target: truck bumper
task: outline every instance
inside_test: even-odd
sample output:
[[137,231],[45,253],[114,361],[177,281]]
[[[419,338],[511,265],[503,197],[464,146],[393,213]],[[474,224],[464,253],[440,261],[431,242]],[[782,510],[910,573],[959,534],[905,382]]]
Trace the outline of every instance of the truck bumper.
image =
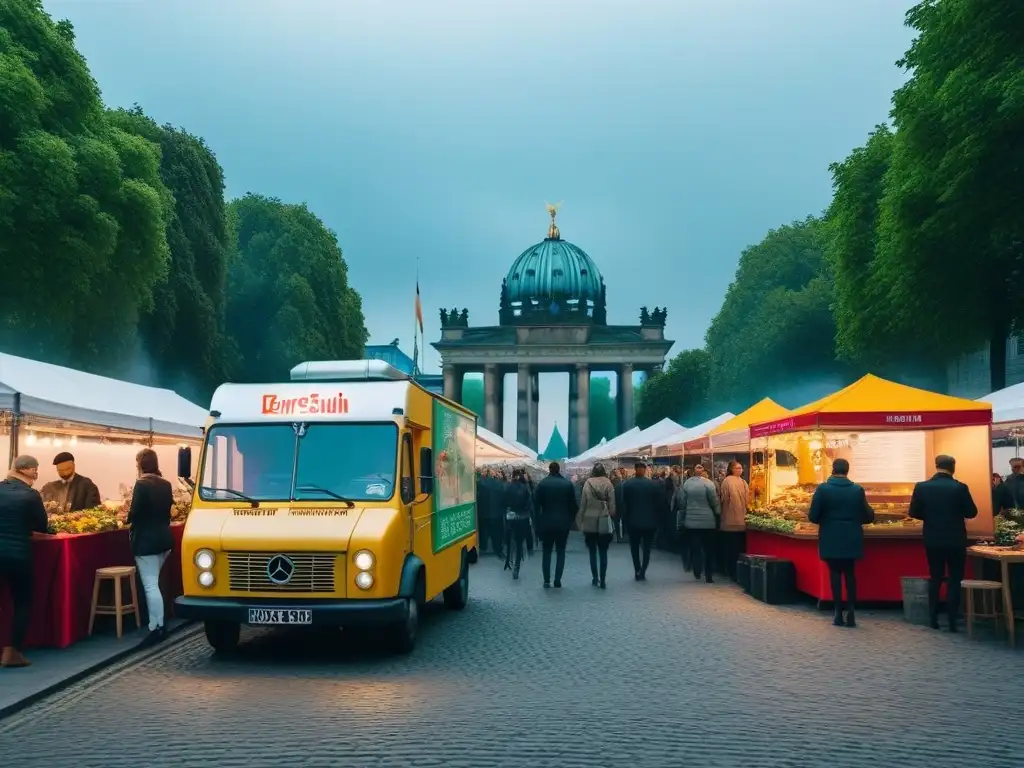
[[208,598],[180,596],[175,599],[175,615],[183,619],[203,621],[219,621],[248,625],[250,609],[288,610],[305,609],[311,611],[312,626],[345,626],[374,625],[403,622],[406,618],[408,610],[407,599],[401,598],[351,600],[316,600],[312,599],[282,600],[259,598]]

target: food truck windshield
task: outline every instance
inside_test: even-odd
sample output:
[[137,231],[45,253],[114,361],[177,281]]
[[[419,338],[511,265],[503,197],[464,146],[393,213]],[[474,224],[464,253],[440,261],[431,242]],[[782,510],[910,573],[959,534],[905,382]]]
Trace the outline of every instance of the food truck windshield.
[[398,428],[396,424],[356,422],[334,423],[215,424],[208,431],[200,477],[199,498],[205,501],[316,501],[326,503],[334,501],[388,501],[394,496],[397,465]]

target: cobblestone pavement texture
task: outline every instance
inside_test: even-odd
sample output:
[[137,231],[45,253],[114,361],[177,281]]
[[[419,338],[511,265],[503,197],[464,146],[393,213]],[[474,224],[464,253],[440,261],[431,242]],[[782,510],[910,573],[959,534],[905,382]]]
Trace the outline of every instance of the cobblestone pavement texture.
[[1006,725],[1020,706],[1021,655],[994,641],[984,642],[906,625],[894,613],[864,614],[857,629],[832,628],[827,615],[805,607],[779,608],[756,603],[733,586],[696,583],[668,554],[656,553],[647,583],[634,583],[626,546],[613,546],[608,591],[592,588],[583,549],[576,542],[569,555],[565,589],[541,589],[539,556],[530,561],[518,583],[490,556],[472,568],[471,606],[461,613],[430,610],[416,652],[407,658],[384,655],[367,643],[339,643],[338,637],[251,631],[238,658],[215,658],[200,632],[93,678],[0,723],[0,767],[254,766],[467,766],[592,768],[596,766],[858,767],[863,766],[1020,768],[1024,763],[1024,742]]

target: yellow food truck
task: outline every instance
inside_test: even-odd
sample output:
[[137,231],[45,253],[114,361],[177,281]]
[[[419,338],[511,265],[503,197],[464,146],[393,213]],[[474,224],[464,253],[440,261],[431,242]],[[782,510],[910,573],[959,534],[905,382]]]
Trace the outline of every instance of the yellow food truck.
[[427,390],[381,360],[306,362],[295,367],[287,384],[224,384],[214,392],[196,478],[188,477],[192,463],[189,448],[180,449],[178,472],[194,489],[182,546],[183,595],[175,601],[177,616],[204,622],[206,637],[216,651],[232,651],[239,642],[240,626],[370,626],[381,630],[396,652],[410,652],[415,645],[422,605],[441,594],[446,606],[459,611],[468,603],[469,566],[477,554],[475,467],[476,422],[474,413]]

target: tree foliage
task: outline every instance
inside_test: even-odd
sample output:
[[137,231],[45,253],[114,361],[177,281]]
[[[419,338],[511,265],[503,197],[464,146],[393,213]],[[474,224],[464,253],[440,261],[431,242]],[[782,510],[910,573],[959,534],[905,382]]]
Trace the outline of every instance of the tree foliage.
[[0,284],[0,339],[7,349],[60,363],[116,369],[132,349],[140,316],[153,308],[154,287],[165,278],[169,253],[164,229],[171,197],[160,179],[160,148],[145,138],[123,131],[106,116],[97,87],[75,45],[70,23],[54,24],[37,0],[8,0],[0,6],[0,267],[6,277]]
[[706,335],[706,349],[710,358],[712,399],[719,410],[743,408],[800,378],[834,374],[838,367],[835,350],[835,319],[831,308],[833,297],[831,270],[823,255],[824,230],[820,219],[810,218],[772,230],[761,242],[744,250],[740,258],[735,278],[728,289],[719,313],[713,318]]
[[300,361],[319,358],[348,359],[361,357],[367,336],[359,296],[348,284],[346,265],[336,238],[305,205],[291,205],[272,198],[250,194],[229,204],[230,221],[237,238],[236,249],[229,271],[227,329],[240,354],[239,377],[245,381],[265,381],[287,376],[290,369]]
[[555,424],[551,435],[546,446],[540,455],[539,458],[549,461],[561,461],[568,457],[568,449],[566,441],[561,434],[557,424]]
[[461,404],[478,415],[478,423],[482,423],[484,416],[484,385],[483,378],[479,376],[466,376],[463,383],[462,397]]
[[[1017,0],[924,0],[907,13],[907,22],[918,34],[901,64],[912,76],[893,96],[891,158],[883,180],[878,212],[871,292],[882,300],[864,308],[862,348],[877,348],[894,358],[910,352],[941,363],[987,342],[990,348],[991,384],[994,390],[1005,385],[1005,338],[1024,318],[1024,297],[1018,289],[1024,265],[1024,188],[1020,170],[1024,161],[1024,15]],[[842,318],[841,326],[856,334],[849,318]]]
[[609,440],[619,434],[616,403],[612,390],[612,384],[610,379],[604,376],[591,376],[589,404],[590,408],[589,433],[590,446],[580,448],[580,452],[599,443],[602,438]]
[[711,357],[704,349],[682,351],[671,360],[664,371],[652,375],[638,391],[637,425],[645,429],[667,417],[681,424],[692,426],[706,419],[709,414],[709,398],[711,382]]

